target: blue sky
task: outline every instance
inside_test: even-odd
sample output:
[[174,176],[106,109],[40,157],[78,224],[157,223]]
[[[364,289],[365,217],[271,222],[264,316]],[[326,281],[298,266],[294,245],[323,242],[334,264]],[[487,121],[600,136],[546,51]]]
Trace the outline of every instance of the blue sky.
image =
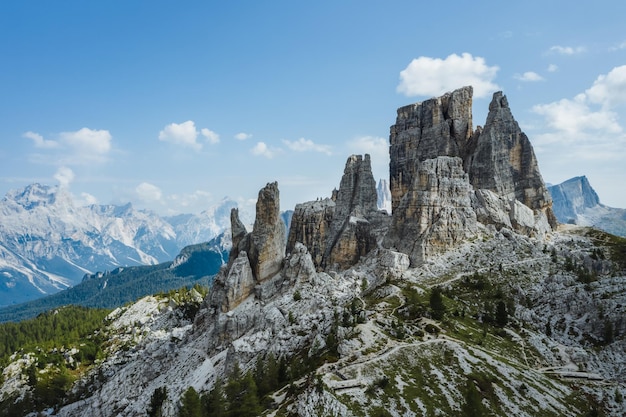
[[584,7],[563,1],[492,2],[340,1],[299,2],[295,1],[128,1],[3,1],[0,5],[0,195],[33,182],[68,187],[78,204],[131,202],[138,208],[150,208],[162,214],[200,212],[228,196],[244,203],[255,199],[259,189],[270,181],[279,181],[282,209],[291,209],[297,203],[328,196],[338,185],[349,154],[371,153],[375,178],[388,177],[388,135],[398,107],[426,99],[468,84],[474,84],[474,126],[483,125],[492,93],[501,89],[507,96],[514,115],[533,144],[545,182],[557,183],[577,175],[587,175],[605,205],[626,208],[626,24],[626,1],[597,1]]

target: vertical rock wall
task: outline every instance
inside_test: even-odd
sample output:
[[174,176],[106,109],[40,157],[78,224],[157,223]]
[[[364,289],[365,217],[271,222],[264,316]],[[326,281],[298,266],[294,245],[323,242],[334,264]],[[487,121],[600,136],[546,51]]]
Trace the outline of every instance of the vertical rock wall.
[[395,125],[391,126],[390,133],[390,186],[392,198],[392,211],[397,208],[403,196],[411,187],[420,162],[440,156],[458,156],[463,157],[467,143],[472,133],[472,87],[464,87],[442,96],[399,108]]

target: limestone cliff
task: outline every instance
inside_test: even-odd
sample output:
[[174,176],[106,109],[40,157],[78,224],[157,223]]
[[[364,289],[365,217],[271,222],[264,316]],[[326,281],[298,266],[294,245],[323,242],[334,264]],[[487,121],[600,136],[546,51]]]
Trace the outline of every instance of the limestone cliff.
[[390,128],[390,185],[392,198],[393,224],[384,242],[409,254],[413,264],[421,262],[431,255],[441,253],[456,246],[478,231],[477,221],[485,226],[506,227],[527,235],[542,234],[551,230],[557,223],[552,211],[552,201],[540,173],[532,145],[513,117],[506,98],[501,92],[494,93],[485,127],[472,132],[472,87],[465,87],[436,98],[399,108],[395,125]]
[[237,209],[231,210],[231,224],[233,244],[231,251],[228,265],[216,276],[208,303],[214,310],[225,312],[233,309],[247,298],[256,287],[280,273],[285,253],[285,226],[280,214],[280,206],[278,186],[275,182],[268,184],[260,190],[256,206],[256,217],[252,232],[246,233],[245,227],[239,218]]
[[442,253],[451,248],[456,246],[477,232],[477,218],[471,204],[469,176],[463,170],[461,158],[441,156],[436,158],[425,160],[420,164],[412,185],[402,199],[394,212],[392,227],[386,238],[385,244],[409,255],[412,264],[420,264],[429,256]]
[[292,220],[287,247],[289,253],[297,242],[303,243],[309,250],[315,265],[321,268],[345,269],[356,263],[359,259],[377,246],[379,238],[384,234],[380,230],[388,220],[388,216],[378,211],[376,183],[372,174],[370,157],[367,153],[365,156],[353,155],[348,158],[340,184],[339,190],[333,191],[333,198],[329,198],[297,205]]
[[390,128],[390,186],[392,198],[392,211],[397,208],[403,196],[412,185],[420,162],[440,156],[464,156],[467,143],[472,133],[472,87],[464,87],[437,98],[433,98],[420,103],[404,106],[398,109],[396,123]]
[[500,92],[496,92],[493,96],[484,128],[476,133],[471,139],[465,159],[465,167],[470,176],[471,184],[477,189],[488,189],[508,199],[518,200],[535,211],[544,213],[552,227],[556,226],[557,222],[552,210],[552,200],[539,170],[537,161],[531,144],[528,138],[521,130],[510,110],[507,98]]

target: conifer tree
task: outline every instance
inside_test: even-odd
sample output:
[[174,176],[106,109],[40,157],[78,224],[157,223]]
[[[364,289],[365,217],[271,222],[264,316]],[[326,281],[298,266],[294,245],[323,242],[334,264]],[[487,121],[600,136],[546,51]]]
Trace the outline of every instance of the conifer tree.
[[443,302],[442,293],[441,288],[436,287],[432,289],[429,300],[431,311],[432,318],[436,320],[441,320],[445,313],[445,306]]
[[496,324],[500,327],[505,327],[508,322],[508,313],[505,302],[501,300],[497,303],[495,316]]
[[197,392],[193,387],[189,387],[182,396],[181,401],[181,407],[179,408],[178,417],[202,417],[202,408],[200,398]]

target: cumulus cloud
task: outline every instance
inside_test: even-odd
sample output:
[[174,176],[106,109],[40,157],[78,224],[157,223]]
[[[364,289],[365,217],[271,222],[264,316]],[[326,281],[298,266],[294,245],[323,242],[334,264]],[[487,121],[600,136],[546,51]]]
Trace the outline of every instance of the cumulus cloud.
[[548,53],[552,54],[567,55],[573,55],[582,53],[586,51],[586,48],[582,46],[573,47],[569,46],[564,46],[556,45],[549,48]]
[[526,82],[533,82],[542,81],[545,79],[540,75],[535,72],[529,71],[522,74],[515,74],[514,77],[515,79]]
[[164,127],[165,128],[159,132],[159,140],[182,146],[190,147],[196,150],[200,150],[203,146],[196,141],[198,136],[198,132],[194,122],[189,120],[179,124],[172,123]]
[[191,207],[195,209],[196,207],[207,209],[205,208],[209,206],[213,199],[212,194],[209,192],[201,190],[197,190],[192,193],[180,194],[173,194],[168,196],[167,199],[178,207],[187,210]]
[[74,132],[62,132],[60,135],[61,140],[80,154],[89,157],[98,157],[107,154],[111,149],[111,145],[112,137],[108,130],[94,130],[87,128],[83,128]]
[[265,158],[271,159],[275,156],[277,151],[275,150],[271,150],[267,145],[267,144],[261,141],[256,144],[251,150],[252,155],[267,157]]
[[557,146],[559,151],[566,155],[562,158],[572,161],[577,159],[596,160],[623,160],[626,156],[626,134],[621,124],[615,107],[626,102],[626,66],[613,68],[608,74],[599,76],[590,88],[570,99],[563,99],[551,103],[534,105],[532,111],[543,117],[546,130],[535,136],[537,144],[541,147]]
[[145,202],[156,202],[161,200],[162,196],[162,192],[160,188],[152,184],[145,182],[140,183],[135,189],[136,194],[139,199]]
[[609,51],[613,52],[616,51],[623,49],[626,49],[626,41],[623,42],[617,45],[611,47],[610,46]]
[[369,154],[375,160],[389,161],[389,145],[387,139],[381,137],[371,136],[362,136],[352,139],[348,144],[349,152],[357,154]]
[[558,66],[555,64],[550,64],[547,69],[547,71],[552,73],[558,71]]
[[59,146],[58,142],[51,140],[45,140],[42,135],[31,131],[26,131],[22,136],[25,138],[31,139],[34,143],[35,147],[40,148],[48,149],[55,148]]
[[620,133],[622,130],[617,120],[617,115],[613,112],[600,109],[596,110],[591,109],[587,98],[584,94],[580,94],[573,99],[563,99],[553,103],[535,105],[532,109],[534,112],[544,117],[548,127],[569,135],[559,140],[576,140],[580,139],[580,135],[590,131],[603,132],[611,134]]
[[612,69],[607,75],[601,75],[595,80],[593,85],[585,93],[589,100],[593,103],[602,105],[605,108],[610,108],[626,102],[626,64]]
[[315,144],[312,140],[301,138],[295,141],[283,140],[283,143],[290,149],[297,152],[310,152],[308,151],[323,153],[327,155],[331,155],[332,154],[330,145],[325,145]]
[[53,178],[59,182],[59,186],[63,188],[67,188],[74,179],[75,177],[74,173],[69,167],[61,166],[54,175]]
[[219,135],[216,133],[212,131],[207,128],[202,128],[201,131],[202,137],[203,135],[210,144],[215,144],[219,143],[220,139]]
[[26,132],[22,136],[33,141],[35,147],[44,151],[40,153],[30,155],[30,160],[36,163],[57,165],[58,166],[67,166],[84,165],[105,162],[109,153],[112,148],[112,136],[108,130],[96,130],[85,127],[77,131],[70,131],[62,132],[56,135],[58,140],[45,140],[42,135],[31,131]]
[[499,68],[498,66],[488,66],[483,57],[474,57],[467,52],[461,55],[453,54],[444,59],[421,56],[413,60],[405,69],[400,72],[400,83],[397,88],[397,92],[410,96],[437,96],[460,87],[469,85],[473,86],[475,97],[484,97],[501,88],[493,82]]
[[235,135],[235,139],[243,141],[251,138],[253,134],[249,134],[244,132],[240,132]]

